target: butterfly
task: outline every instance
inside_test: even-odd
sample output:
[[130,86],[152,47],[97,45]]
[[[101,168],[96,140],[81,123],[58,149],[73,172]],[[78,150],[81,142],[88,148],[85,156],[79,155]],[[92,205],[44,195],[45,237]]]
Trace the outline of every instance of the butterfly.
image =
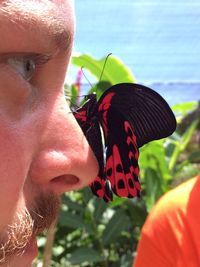
[[132,198],[140,195],[141,186],[138,178],[139,174],[138,158],[139,156],[139,148],[150,141],[164,138],[172,134],[176,128],[176,119],[171,109],[165,100],[155,91],[143,85],[131,83],[123,83],[112,86],[103,93],[98,101],[95,93],[89,94],[85,103],[73,113],[96,157],[99,164],[99,170],[98,175],[90,185],[92,193],[108,202],[113,200],[113,193],[120,197]]

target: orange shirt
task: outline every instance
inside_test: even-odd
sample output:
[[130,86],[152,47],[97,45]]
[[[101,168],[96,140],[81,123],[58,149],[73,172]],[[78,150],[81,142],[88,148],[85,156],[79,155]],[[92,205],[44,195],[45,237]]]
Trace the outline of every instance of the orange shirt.
[[157,203],[150,213],[143,227],[135,261],[134,262],[133,267],[200,267],[200,176],[195,178],[191,179],[165,194]]

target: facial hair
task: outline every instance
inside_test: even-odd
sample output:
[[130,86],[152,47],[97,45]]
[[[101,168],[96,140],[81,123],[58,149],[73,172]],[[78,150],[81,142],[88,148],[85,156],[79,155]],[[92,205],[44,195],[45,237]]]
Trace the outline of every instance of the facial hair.
[[48,229],[51,225],[56,219],[58,215],[59,211],[60,201],[59,197],[58,197],[53,194],[44,195],[42,194],[37,198],[33,207],[29,208],[25,207],[21,212],[16,214],[14,219],[14,223],[6,227],[4,233],[0,234],[0,266],[10,261],[14,256],[18,256],[23,254],[30,240],[34,237],[41,233],[46,229]]

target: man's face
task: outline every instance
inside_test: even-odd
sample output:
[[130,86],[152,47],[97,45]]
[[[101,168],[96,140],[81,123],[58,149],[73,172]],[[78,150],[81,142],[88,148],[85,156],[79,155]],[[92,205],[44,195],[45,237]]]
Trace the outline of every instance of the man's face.
[[59,204],[59,195],[66,191],[77,189],[87,185],[97,175],[98,165],[89,146],[66,103],[63,91],[63,85],[71,53],[74,26],[73,25],[72,1],[62,0],[0,0],[0,142],[0,262],[0,266],[19,267],[28,267],[37,253],[35,242],[35,236],[45,228],[48,228],[57,215]]

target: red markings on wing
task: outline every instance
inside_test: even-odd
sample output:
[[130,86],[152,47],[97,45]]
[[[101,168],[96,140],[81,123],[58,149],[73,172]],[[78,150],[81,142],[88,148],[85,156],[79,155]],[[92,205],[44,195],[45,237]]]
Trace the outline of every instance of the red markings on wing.
[[124,173],[123,166],[119,150],[116,144],[115,146],[114,144],[113,149],[113,164],[114,162],[113,174],[114,178],[113,178],[115,182],[115,186],[114,190],[117,195],[123,197],[128,197],[129,193],[128,185],[127,183],[126,174]]
[[[117,196],[124,197],[134,197],[139,195],[141,188],[138,178],[139,172],[138,160],[139,154],[138,149],[136,143],[136,138],[132,129],[128,121],[124,121],[124,129],[126,133],[126,140],[124,140],[128,146],[127,154],[123,155],[123,160],[121,157],[119,149],[115,143],[113,146],[111,155],[107,158],[106,165],[106,177],[110,180],[112,189]],[[123,164],[128,164],[129,171],[125,173]]]
[[135,183],[132,175],[131,172],[127,174],[126,173],[126,178],[128,190],[129,193],[127,197],[133,197],[137,196],[137,191]]
[[75,112],[74,111],[74,115],[76,119],[82,121],[82,122],[86,122],[87,120],[87,115],[86,110],[81,111]]
[[[123,129],[124,133],[122,134],[123,140],[119,140],[119,143],[114,144],[110,149],[109,155],[106,160],[106,163],[104,171],[101,171],[95,179],[90,185],[93,193],[97,196],[104,199],[107,202],[112,200],[112,191],[118,196],[123,197],[127,197],[131,198],[139,195],[141,189],[140,184],[138,178],[139,172],[138,159],[139,155],[139,151],[137,147],[136,137],[132,128],[132,127],[128,121],[119,121],[119,123],[123,123]],[[112,99],[115,94],[116,93],[112,92],[104,96],[103,100],[99,105],[98,110],[100,117],[100,121],[103,128],[104,134],[106,140],[108,137],[108,112],[112,103]],[[92,124],[92,120],[89,120],[86,108],[74,113],[75,118],[81,123],[86,124]],[[119,147],[124,146],[124,151],[122,156],[120,153]]]
[[[126,138],[124,141],[128,145],[127,154],[120,155],[120,152],[117,144],[114,144],[112,148],[111,155],[107,158],[106,163],[105,172],[106,178],[110,181],[113,192],[117,195],[121,197],[127,197],[131,198],[139,195],[141,188],[140,184],[138,179],[139,171],[138,161],[139,153],[136,142],[136,138],[132,129],[128,121],[124,121],[124,130],[126,134]],[[126,164],[126,170],[125,172],[123,164]],[[128,167],[128,173],[127,170],[127,165]]]
[[93,193],[97,196],[103,198],[105,193],[104,186],[104,182],[98,175],[95,179],[90,185],[91,188]]
[[102,198],[107,202],[111,201],[113,200],[112,191],[107,181],[104,179],[98,176],[97,176],[93,182],[88,186],[90,186],[93,193],[94,194],[98,197]]
[[116,93],[113,92],[109,93],[105,96],[98,109],[101,115],[102,115],[101,120],[101,125],[102,125],[105,137],[107,138],[108,133],[107,120],[107,113],[110,107],[111,103],[111,101],[113,97],[115,94]]
[[114,165],[113,155],[109,156],[106,160],[105,173],[107,179],[108,177],[109,182],[110,180],[111,186],[113,189],[115,185],[115,181],[113,173]]
[[127,121],[124,122],[124,127],[125,131],[128,135],[129,137],[130,135],[131,139],[134,143],[135,145],[136,143],[136,138],[135,134],[134,134],[129,122]]
[[128,177],[128,180],[130,195],[133,196],[139,195],[141,188],[138,178],[139,172],[139,167],[138,163],[139,151],[137,147],[136,141],[136,137],[128,121],[125,121],[124,124],[124,128],[127,135],[127,139],[126,141],[128,145],[130,150],[129,149],[128,157],[130,161],[131,165],[130,166],[130,171],[131,177],[132,178]]
[[130,166],[130,172],[126,173],[124,171],[123,165],[118,147],[116,146],[118,145],[114,145],[112,151],[112,155],[107,159],[106,166],[106,178],[111,182],[111,186],[115,194],[121,197],[134,197],[138,195],[139,186],[139,182],[135,181],[134,176],[135,178],[135,173],[133,177],[134,170],[133,166]]
[[111,92],[109,93],[105,96],[103,100],[99,106],[99,111],[104,110],[102,111],[107,110],[108,110],[110,106],[111,102],[112,99],[115,94],[114,92]]
[[[122,160],[118,146],[115,143],[112,148],[111,154],[106,160],[105,173],[96,177],[94,181],[90,185],[93,193],[97,196],[104,199],[107,202],[112,200],[112,196],[106,190],[106,180],[107,178],[110,182],[112,190],[115,194],[121,197],[133,197],[138,196],[141,189],[140,184],[138,180],[139,170],[138,161],[139,153],[136,142],[136,138],[132,128],[128,121],[124,121],[124,130],[126,134],[126,139],[122,141],[124,141],[128,147],[127,153],[123,155],[123,160]],[[107,110],[110,106],[110,102],[114,94],[114,93],[108,95],[105,102],[103,101],[99,107],[99,109],[102,113],[102,125],[105,133],[107,134]],[[75,117],[83,122],[87,122],[87,115],[85,110],[75,113]],[[129,171],[124,171],[123,163],[124,159],[129,166]]]

